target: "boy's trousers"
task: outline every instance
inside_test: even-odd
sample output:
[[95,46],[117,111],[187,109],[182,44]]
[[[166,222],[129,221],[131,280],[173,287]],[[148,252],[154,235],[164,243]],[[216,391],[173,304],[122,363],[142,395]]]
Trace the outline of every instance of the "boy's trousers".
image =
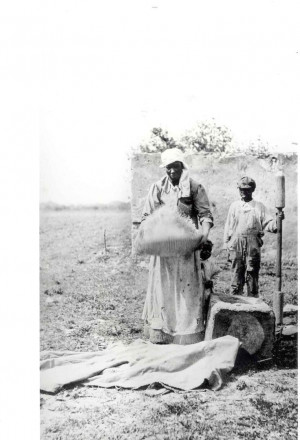
[[256,235],[250,234],[237,235],[231,245],[229,252],[229,261],[231,261],[231,265],[232,273],[230,293],[234,295],[242,295],[245,282],[247,286],[247,295],[253,297],[257,297],[259,292],[258,283],[261,258],[261,249],[262,239]]

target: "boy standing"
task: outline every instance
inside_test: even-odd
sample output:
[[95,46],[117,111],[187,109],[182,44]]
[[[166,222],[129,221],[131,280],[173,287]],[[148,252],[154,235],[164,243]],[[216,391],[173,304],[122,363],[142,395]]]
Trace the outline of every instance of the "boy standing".
[[226,221],[224,235],[224,247],[229,251],[229,260],[232,264],[231,294],[236,295],[242,295],[244,284],[247,283],[247,296],[258,297],[258,284],[261,256],[262,237],[265,231],[276,233],[277,229],[276,221],[266,213],[266,209],[263,203],[253,200],[252,195],[256,187],[256,182],[251,178],[246,176],[241,178],[237,185],[241,199],[231,204]]

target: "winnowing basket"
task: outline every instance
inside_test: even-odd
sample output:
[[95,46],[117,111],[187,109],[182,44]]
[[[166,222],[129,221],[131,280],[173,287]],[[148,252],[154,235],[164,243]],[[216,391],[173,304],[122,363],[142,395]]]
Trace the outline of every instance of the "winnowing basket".
[[177,208],[170,208],[165,206],[155,211],[144,220],[141,225],[136,239],[134,248],[137,254],[143,254],[156,255],[168,257],[175,257],[190,254],[199,246],[202,237],[191,219],[181,214]]

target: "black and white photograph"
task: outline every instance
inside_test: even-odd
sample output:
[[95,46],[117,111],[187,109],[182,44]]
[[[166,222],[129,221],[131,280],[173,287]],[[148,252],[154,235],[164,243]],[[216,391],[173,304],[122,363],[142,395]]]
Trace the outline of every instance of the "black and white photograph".
[[299,27],[296,2],[147,0],[131,1],[62,0],[41,2],[38,21],[39,57],[39,167],[38,226],[33,228],[38,237],[38,290],[33,300],[38,310],[38,361],[32,367],[39,377],[39,438],[43,440],[175,440],[298,439],[298,198],[299,98]]
[[298,55],[293,29],[295,18],[287,3],[167,2],[153,0],[138,2],[50,2],[45,4],[44,50],[41,57],[40,234],[40,276],[41,436],[42,440],[137,439],[292,439],[297,437],[297,138],[299,112],[296,106],[295,84],[299,81],[294,64]]

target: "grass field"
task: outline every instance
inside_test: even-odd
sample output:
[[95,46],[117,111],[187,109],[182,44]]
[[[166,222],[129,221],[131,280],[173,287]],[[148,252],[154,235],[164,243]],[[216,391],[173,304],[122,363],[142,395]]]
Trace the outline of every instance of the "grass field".
[[[224,387],[218,393],[209,390],[174,393],[151,397],[143,391],[86,388],[79,386],[68,387],[54,396],[41,393],[41,436],[42,440],[139,439],[289,439],[297,439],[297,369],[281,369],[273,367],[256,367],[231,373]],[[109,343],[118,340],[129,342],[134,339],[143,337],[141,315],[147,287],[147,260],[131,256],[131,220],[129,211],[68,210],[56,211],[41,211],[40,232],[40,312],[41,350],[56,350],[95,351],[106,347]],[[297,304],[297,264],[289,258],[283,265],[283,287],[286,303]],[[260,283],[262,296],[270,305],[275,285],[274,261],[263,261]],[[222,254],[217,261],[223,271],[216,290],[227,291],[230,277],[229,266]],[[106,235],[106,251],[104,244],[104,230]]]

